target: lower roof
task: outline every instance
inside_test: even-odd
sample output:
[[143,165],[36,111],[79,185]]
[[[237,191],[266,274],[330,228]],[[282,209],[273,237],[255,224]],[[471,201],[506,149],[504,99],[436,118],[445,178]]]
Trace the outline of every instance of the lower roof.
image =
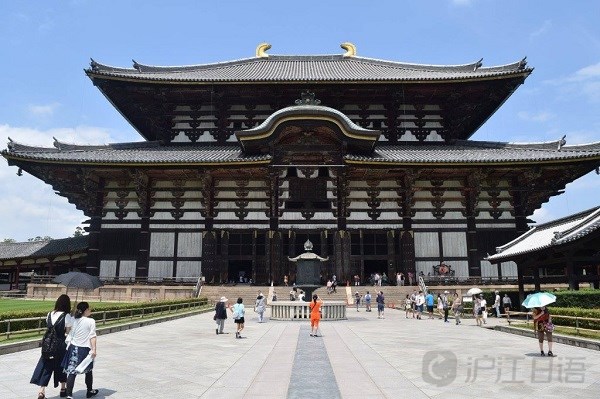
[[68,255],[86,252],[88,247],[88,235],[83,236],[39,241],[8,243],[0,243],[0,260],[34,259],[45,258],[51,258],[63,255]]
[[[53,147],[38,147],[24,145],[10,141],[8,149],[2,151],[2,155],[9,160],[30,162],[87,165],[146,166],[174,165],[178,166],[222,164],[268,164],[271,160],[271,155],[245,155],[237,143],[230,145],[220,146],[196,144],[175,144],[163,145],[158,142],[139,142],[91,146],[67,144],[56,141]],[[563,145],[559,141],[539,143],[508,143],[460,140],[452,143],[439,142],[435,143],[408,142],[400,144],[388,145],[379,142],[374,152],[368,155],[346,154],[345,159],[347,163],[414,165],[451,164],[517,164],[579,161],[600,161],[600,142],[581,145]]]
[[527,232],[514,240],[502,246],[496,248],[497,253],[487,258],[487,260],[493,263],[510,260],[514,258],[572,242],[580,239],[600,230],[600,206],[572,215],[533,227]]

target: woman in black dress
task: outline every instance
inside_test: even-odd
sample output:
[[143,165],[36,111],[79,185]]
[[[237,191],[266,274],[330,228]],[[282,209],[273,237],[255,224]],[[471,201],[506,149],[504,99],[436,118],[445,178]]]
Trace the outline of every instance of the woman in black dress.
[[30,381],[30,383],[40,386],[38,395],[38,399],[45,399],[45,388],[47,387],[51,377],[54,373],[54,388],[58,387],[59,383],[61,387],[60,392],[60,397],[66,397],[66,382],[67,378],[61,366],[61,362],[66,350],[65,338],[72,325],[72,319],[70,315],[71,307],[71,302],[68,295],[63,294],[56,300],[54,308],[47,316],[48,328],[55,328],[56,332],[56,336],[62,339],[62,343],[53,357],[49,358],[40,357]]

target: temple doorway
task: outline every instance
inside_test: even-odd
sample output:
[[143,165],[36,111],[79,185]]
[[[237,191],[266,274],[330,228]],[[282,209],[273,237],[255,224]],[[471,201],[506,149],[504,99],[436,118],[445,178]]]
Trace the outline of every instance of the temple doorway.
[[228,279],[230,283],[234,283],[238,284],[243,283],[248,283],[252,282],[252,260],[230,260],[228,266]]
[[380,275],[383,273],[387,273],[387,260],[383,259],[384,260],[363,260],[363,276],[362,281],[368,284],[372,284],[371,277],[372,274],[379,273]]

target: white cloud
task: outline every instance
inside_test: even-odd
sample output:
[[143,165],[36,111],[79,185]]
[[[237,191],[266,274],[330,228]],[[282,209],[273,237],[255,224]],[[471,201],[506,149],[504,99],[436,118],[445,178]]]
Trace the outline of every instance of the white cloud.
[[527,121],[538,122],[545,122],[553,118],[554,118],[555,115],[549,112],[544,111],[536,113],[531,113],[526,111],[522,111],[517,114],[519,118],[520,118]]
[[106,129],[97,127],[83,126],[78,126],[71,128],[55,128],[43,130],[27,127],[15,127],[5,124],[0,126],[0,140],[6,143],[9,136],[14,141],[24,144],[47,146],[52,146],[54,137],[63,142],[83,144],[104,144],[116,141],[111,138],[110,132]]
[[60,103],[50,103],[52,104],[40,105],[29,105],[28,110],[29,114],[35,117],[49,117],[53,116],[56,110],[60,107]]
[[[17,176],[17,168],[0,161],[0,186],[2,190],[0,202],[0,241],[5,238],[12,238],[18,241],[25,241],[30,238],[38,236],[50,236],[54,238],[62,238],[71,236],[75,230],[86,217],[64,198],[56,194],[51,186],[25,172],[21,176]],[[103,128],[83,126],[42,130],[26,127],[15,127],[7,125],[0,125],[0,132],[1,148],[8,140],[8,136],[18,143],[52,147],[53,137],[65,142],[87,144],[101,144],[112,142],[110,132]]]
[[600,102],[600,62],[595,64],[584,67],[578,70],[572,74],[566,77],[545,81],[544,83],[556,86],[563,90],[562,95],[566,93],[573,95],[583,94],[592,102]]
[[546,208],[542,207],[534,211],[533,215],[530,218],[538,224],[545,223],[555,219],[555,218]]
[[542,35],[549,31],[552,26],[552,21],[550,20],[545,20],[540,28],[532,32],[531,32],[529,36],[530,40]]

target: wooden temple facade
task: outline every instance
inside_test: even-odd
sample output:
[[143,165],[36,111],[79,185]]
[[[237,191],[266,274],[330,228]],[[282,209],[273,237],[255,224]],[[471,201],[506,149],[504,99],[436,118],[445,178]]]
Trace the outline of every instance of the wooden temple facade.
[[517,276],[513,261],[493,265],[483,259],[498,246],[527,231],[528,216],[551,197],[561,193],[566,184],[600,166],[600,143],[571,146],[562,141],[539,143],[484,142],[468,140],[533,71],[524,62],[485,68],[480,62],[450,66],[421,65],[359,57],[351,44],[345,44],[346,54],[318,56],[280,56],[267,54],[268,45],[258,46],[256,57],[220,63],[175,67],[148,66],[134,62],[133,69],[106,66],[94,61],[86,72],[92,82],[144,139],[139,142],[91,146],[55,142],[51,149],[10,142],[2,154],[13,165],[47,183],[89,217],[88,272],[107,277],[194,277],[202,274],[208,283],[236,281],[242,276],[257,283],[282,282],[284,275],[294,276],[294,265],[286,259],[299,255],[307,238],[314,244],[314,252],[330,260],[322,264],[322,276],[336,275],[344,281],[357,274],[363,279],[374,273],[434,274],[443,265],[457,276]]

